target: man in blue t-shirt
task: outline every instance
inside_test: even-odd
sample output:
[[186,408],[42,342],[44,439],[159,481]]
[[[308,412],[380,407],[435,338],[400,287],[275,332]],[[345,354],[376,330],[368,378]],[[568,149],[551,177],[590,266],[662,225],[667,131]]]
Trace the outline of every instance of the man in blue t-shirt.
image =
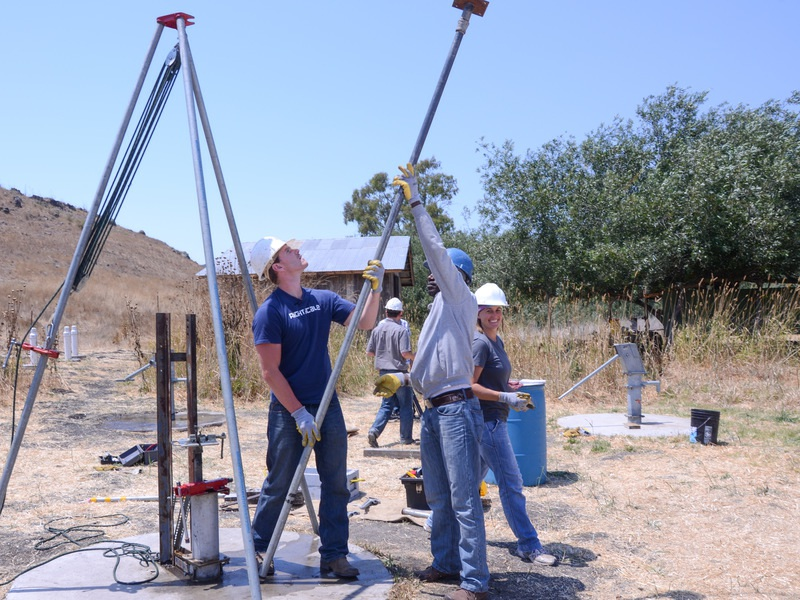
[[[250,266],[261,278],[268,277],[277,287],[256,312],[252,328],[263,377],[271,389],[268,425],[267,476],[263,484],[252,525],[255,550],[260,553],[267,549],[305,446],[313,446],[321,487],[319,514],[320,556],[320,574],[332,573],[340,577],[357,577],[360,572],[347,561],[349,530],[347,507],[350,496],[347,479],[347,432],[338,398],[334,391],[323,422],[314,422],[332,370],[328,347],[328,339],[332,323],[348,326],[355,306],[329,290],[308,289],[301,286],[301,276],[308,264],[299,251],[299,244],[293,241],[285,243],[275,238],[264,238],[255,245],[251,253]],[[369,330],[375,325],[380,299],[384,270],[380,262],[372,260],[362,275],[370,281],[372,289],[358,323],[358,329]]]

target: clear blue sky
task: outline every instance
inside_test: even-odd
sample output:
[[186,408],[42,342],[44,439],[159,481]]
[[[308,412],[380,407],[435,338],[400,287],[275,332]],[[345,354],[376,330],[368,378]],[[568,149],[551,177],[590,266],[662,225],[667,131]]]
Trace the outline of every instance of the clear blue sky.
[[[242,242],[254,241],[263,236],[322,238],[355,235],[356,226],[343,224],[342,205],[378,171],[393,173],[409,158],[455,34],[459,13],[450,0],[371,0],[267,2],[85,0],[77,3],[28,0],[3,3],[2,89],[0,103],[0,185],[89,209],[160,16],[181,11],[195,16],[188,37]],[[463,207],[474,207],[481,198],[479,139],[498,144],[509,138],[521,154],[561,135],[580,138],[617,115],[628,119],[646,96],[662,94],[670,84],[710,93],[707,107],[725,103],[757,106],[770,99],[785,100],[800,84],[798,77],[800,2],[786,0],[555,2],[530,0],[492,0],[484,17],[472,17],[421,156],[440,159],[444,171],[456,177],[461,190],[450,211],[459,227],[478,225],[462,218]],[[117,221],[120,225],[161,240],[203,264],[204,258],[182,80],[178,82]],[[209,159],[203,158],[215,254],[232,245]],[[145,98],[169,49],[178,41],[175,30],[165,29],[143,92]]]

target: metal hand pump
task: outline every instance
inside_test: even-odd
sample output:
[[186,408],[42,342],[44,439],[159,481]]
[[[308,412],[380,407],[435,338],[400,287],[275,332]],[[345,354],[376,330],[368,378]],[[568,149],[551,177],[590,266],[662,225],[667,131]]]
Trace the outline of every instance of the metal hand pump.
[[[455,0],[452,6],[463,9],[457,25],[456,34],[415,144],[408,162],[415,164],[418,160],[459,48],[473,13],[482,16],[488,4],[485,0],[475,0],[471,1]],[[317,427],[321,426],[333,395],[335,387],[347,356],[371,288],[370,281],[365,281],[358,299],[335,364],[323,395],[316,417]],[[262,563],[260,575],[265,577],[278,545],[291,508],[291,494],[297,490],[311,454],[312,446],[305,446],[289,488],[289,493],[284,503]],[[404,200],[403,190],[398,189],[395,194],[393,205],[386,223],[375,254],[375,260],[382,260],[390,236]]]

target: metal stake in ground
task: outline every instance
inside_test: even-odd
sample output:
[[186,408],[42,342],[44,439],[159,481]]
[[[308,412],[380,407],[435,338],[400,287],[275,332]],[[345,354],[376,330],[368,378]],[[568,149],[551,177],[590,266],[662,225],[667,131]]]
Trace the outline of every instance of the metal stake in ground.
[[[463,10],[456,29],[456,34],[435,90],[409,161],[414,165],[418,160],[463,37],[467,29],[470,17],[474,13],[482,17],[489,3],[484,0],[454,0],[453,6]],[[365,280],[335,364],[323,395],[316,417],[317,427],[321,426],[333,395],[334,390],[354,337],[358,322],[363,311],[370,288],[370,282]],[[287,495],[264,557],[260,572],[260,577],[266,577],[269,566],[273,559],[291,508],[291,497],[300,484],[312,450],[310,445],[305,447],[289,488]],[[390,236],[404,200],[404,196],[401,190],[397,190],[390,213],[378,245],[375,256],[375,260],[382,260]]]

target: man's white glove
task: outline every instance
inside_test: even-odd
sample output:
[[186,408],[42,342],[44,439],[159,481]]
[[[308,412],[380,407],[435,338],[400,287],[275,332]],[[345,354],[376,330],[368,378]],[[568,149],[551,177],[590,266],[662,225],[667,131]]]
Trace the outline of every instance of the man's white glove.
[[394,395],[400,387],[406,385],[406,375],[403,373],[388,373],[378,377],[375,382],[374,394],[381,397],[388,398]]
[[500,392],[500,401],[506,403],[514,410],[519,412],[523,412],[534,407],[534,406],[530,398],[530,394],[522,392]]
[[302,446],[313,446],[315,442],[321,440],[321,436],[314,419],[312,415],[307,411],[305,407],[302,407],[291,413],[291,416],[295,419],[298,432],[302,435]]
[[367,266],[363,272],[362,277],[370,281],[372,292],[381,292],[384,277],[385,269],[381,262],[377,260],[370,260]]
[[399,175],[394,178],[392,185],[402,187],[405,199],[410,202],[412,207],[421,202],[418,190],[417,182],[413,165],[408,162],[406,169],[401,166],[399,168],[402,173],[402,176]]

